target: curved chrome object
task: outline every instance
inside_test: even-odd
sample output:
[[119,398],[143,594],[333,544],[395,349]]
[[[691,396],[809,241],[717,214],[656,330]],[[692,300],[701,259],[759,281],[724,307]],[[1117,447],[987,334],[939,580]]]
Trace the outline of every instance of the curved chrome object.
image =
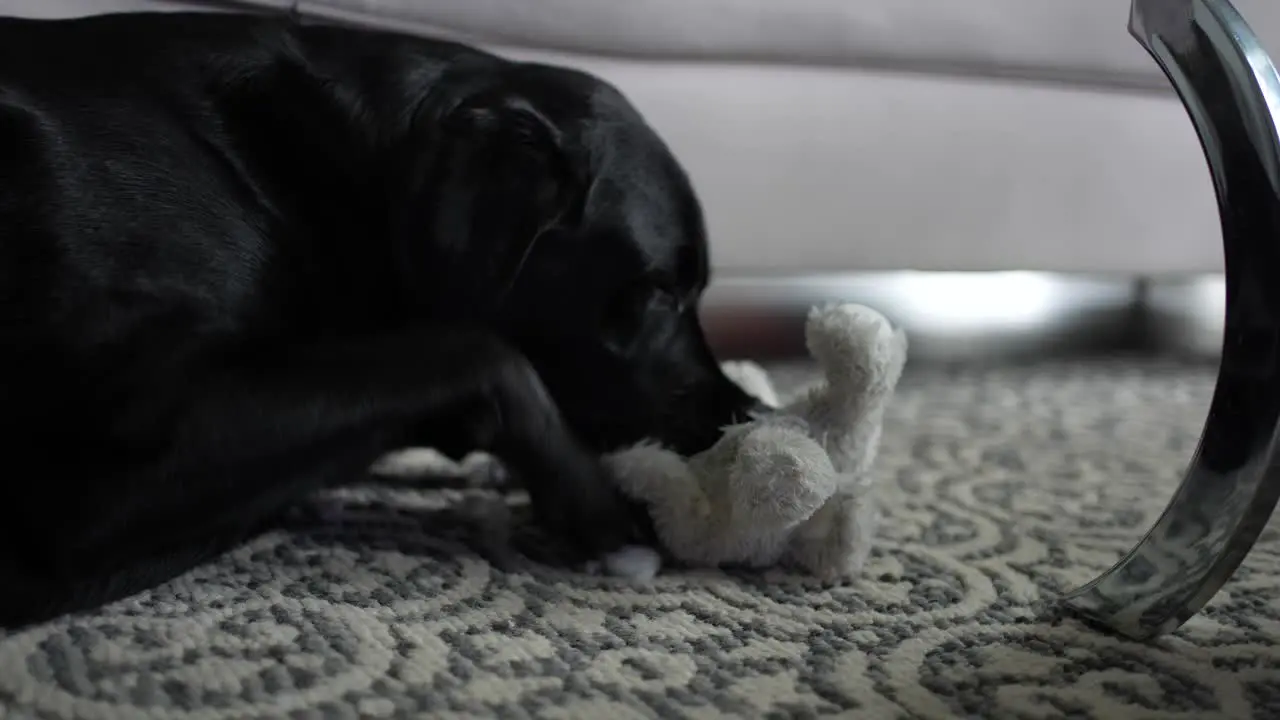
[[1198,612],[1230,578],[1262,532],[1280,497],[1280,459],[1276,447],[1280,422],[1280,141],[1276,127],[1280,111],[1280,78],[1252,31],[1227,0],[1132,0],[1129,32],[1147,49],[1172,82],[1197,130],[1214,182],[1221,219],[1225,257],[1227,296],[1223,353],[1216,388],[1199,447],[1175,496],[1148,535],[1112,569],[1066,598],[1067,607],[1123,635],[1143,640],[1174,630]]

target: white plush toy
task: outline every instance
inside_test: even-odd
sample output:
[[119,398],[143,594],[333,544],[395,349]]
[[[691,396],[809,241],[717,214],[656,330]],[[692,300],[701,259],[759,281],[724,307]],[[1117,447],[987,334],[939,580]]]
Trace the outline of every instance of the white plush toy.
[[[879,516],[874,496],[872,466],[878,450],[884,410],[891,399],[907,357],[907,337],[878,312],[862,305],[844,304],[812,309],[806,325],[806,346],[823,373],[824,381],[782,408],[764,370],[750,363],[725,363],[726,373],[777,411],[727,429],[717,445],[689,459],[650,443],[613,453],[608,460],[623,493],[647,505],[659,537],[672,556],[688,565],[765,567],[779,564],[795,566],[828,581],[846,580],[859,573],[868,554]],[[634,548],[606,559],[605,568],[610,574],[646,577],[658,570],[656,559]]]

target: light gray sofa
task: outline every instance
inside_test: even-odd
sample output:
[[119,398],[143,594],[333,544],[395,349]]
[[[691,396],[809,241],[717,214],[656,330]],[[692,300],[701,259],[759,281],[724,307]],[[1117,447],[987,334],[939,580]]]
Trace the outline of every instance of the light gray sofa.
[[[634,0],[300,0],[297,8],[305,14],[466,39],[510,54],[575,64],[613,80],[640,106],[687,164],[707,207],[719,267],[730,274],[887,270],[1071,270],[1153,274],[1216,271],[1222,264],[1213,196],[1195,134],[1156,66],[1126,34],[1128,3],[1121,0]],[[147,8],[261,6],[288,8],[289,0],[193,3],[146,0],[0,0],[0,13],[48,16]],[[1238,0],[1237,6],[1265,39],[1280,42],[1280,4],[1270,0]]]

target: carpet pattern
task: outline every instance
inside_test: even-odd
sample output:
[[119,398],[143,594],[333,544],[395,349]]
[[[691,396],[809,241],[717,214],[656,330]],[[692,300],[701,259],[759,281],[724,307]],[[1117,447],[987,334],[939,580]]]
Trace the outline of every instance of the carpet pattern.
[[[849,587],[826,588],[784,574],[673,573],[644,586],[557,570],[529,559],[500,571],[485,559],[482,530],[467,518],[466,489],[357,487],[318,500],[290,527],[157,590],[91,614],[0,637],[0,719],[472,717],[476,718],[1011,718],[1280,718],[1280,536],[1276,523],[1213,607],[1172,636],[1146,646],[1103,635],[1053,612],[1052,598],[1105,569],[1159,514],[1194,446],[1212,389],[1213,368],[1162,361],[1098,361],[1022,368],[959,368],[908,372],[888,421],[881,458],[885,522],[864,579]],[[518,534],[517,543],[533,557],[545,549],[533,534]],[[804,372],[779,371],[780,385],[796,387]]]

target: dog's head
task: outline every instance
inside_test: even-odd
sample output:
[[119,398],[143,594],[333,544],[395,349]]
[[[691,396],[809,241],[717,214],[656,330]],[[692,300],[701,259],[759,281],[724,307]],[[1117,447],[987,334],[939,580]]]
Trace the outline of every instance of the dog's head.
[[583,439],[601,451],[653,437],[684,453],[712,445],[725,425],[744,420],[757,403],[724,375],[710,349],[699,320],[699,301],[709,280],[710,265],[702,212],[688,177],[663,141],[618,90],[591,76],[563,69],[528,64],[505,66],[461,94],[439,121],[443,138],[432,164],[431,235],[458,243],[441,275],[454,296],[469,297],[532,360],[567,419]]

